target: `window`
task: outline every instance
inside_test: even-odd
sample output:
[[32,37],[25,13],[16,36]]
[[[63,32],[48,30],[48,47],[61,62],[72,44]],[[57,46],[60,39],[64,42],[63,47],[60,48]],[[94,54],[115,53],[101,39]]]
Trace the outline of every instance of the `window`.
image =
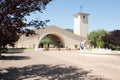
[[84,20],[85,19],[85,15],[83,15]]

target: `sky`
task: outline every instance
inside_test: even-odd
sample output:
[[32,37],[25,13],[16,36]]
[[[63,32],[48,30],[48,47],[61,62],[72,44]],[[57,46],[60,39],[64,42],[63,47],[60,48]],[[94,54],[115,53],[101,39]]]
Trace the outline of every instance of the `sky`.
[[51,21],[46,25],[50,26],[48,25],[55,25],[60,27],[64,29],[68,28],[73,29],[73,19],[74,19],[73,15],[81,11],[80,6],[82,6],[82,11],[83,13],[87,13],[91,14],[89,16],[89,32],[94,31],[92,30],[103,29],[107,31],[112,31],[118,29],[120,29],[120,0],[54,0],[48,4],[42,14],[40,13],[36,13],[31,16],[31,18],[35,17],[33,18],[44,20],[48,19]]

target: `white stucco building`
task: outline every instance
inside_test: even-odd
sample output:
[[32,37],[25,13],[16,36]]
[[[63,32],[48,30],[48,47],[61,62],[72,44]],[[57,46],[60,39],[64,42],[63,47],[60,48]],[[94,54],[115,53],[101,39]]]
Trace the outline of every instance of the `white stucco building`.
[[85,13],[78,13],[74,15],[74,34],[81,35],[79,36],[87,37],[88,31],[88,18],[89,14]]

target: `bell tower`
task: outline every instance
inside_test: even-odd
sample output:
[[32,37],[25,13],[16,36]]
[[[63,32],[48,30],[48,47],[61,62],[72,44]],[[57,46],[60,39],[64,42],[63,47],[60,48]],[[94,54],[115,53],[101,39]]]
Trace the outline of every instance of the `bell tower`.
[[87,13],[78,13],[74,15],[74,34],[80,35],[81,36],[87,38],[88,30],[88,18],[89,14]]

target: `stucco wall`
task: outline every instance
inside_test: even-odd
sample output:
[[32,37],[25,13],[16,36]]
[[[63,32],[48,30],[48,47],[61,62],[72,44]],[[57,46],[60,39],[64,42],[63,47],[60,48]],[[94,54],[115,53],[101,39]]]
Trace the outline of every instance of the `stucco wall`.
[[74,15],[74,33],[81,36],[86,37],[87,37],[88,31],[88,18],[89,14],[83,13],[78,13]]
[[37,35],[33,35],[28,37],[23,36],[25,35],[21,36],[20,40],[16,43],[16,47],[17,47],[21,48],[19,47],[27,48],[37,48],[41,39],[45,36],[49,34],[51,34],[55,35],[61,39],[64,43],[65,47],[67,47],[73,49],[75,44],[77,44],[79,47],[80,42],[81,42],[86,39],[82,37],[75,34],[69,32],[56,26],[50,26],[43,29],[39,29],[34,31],[38,34]]

